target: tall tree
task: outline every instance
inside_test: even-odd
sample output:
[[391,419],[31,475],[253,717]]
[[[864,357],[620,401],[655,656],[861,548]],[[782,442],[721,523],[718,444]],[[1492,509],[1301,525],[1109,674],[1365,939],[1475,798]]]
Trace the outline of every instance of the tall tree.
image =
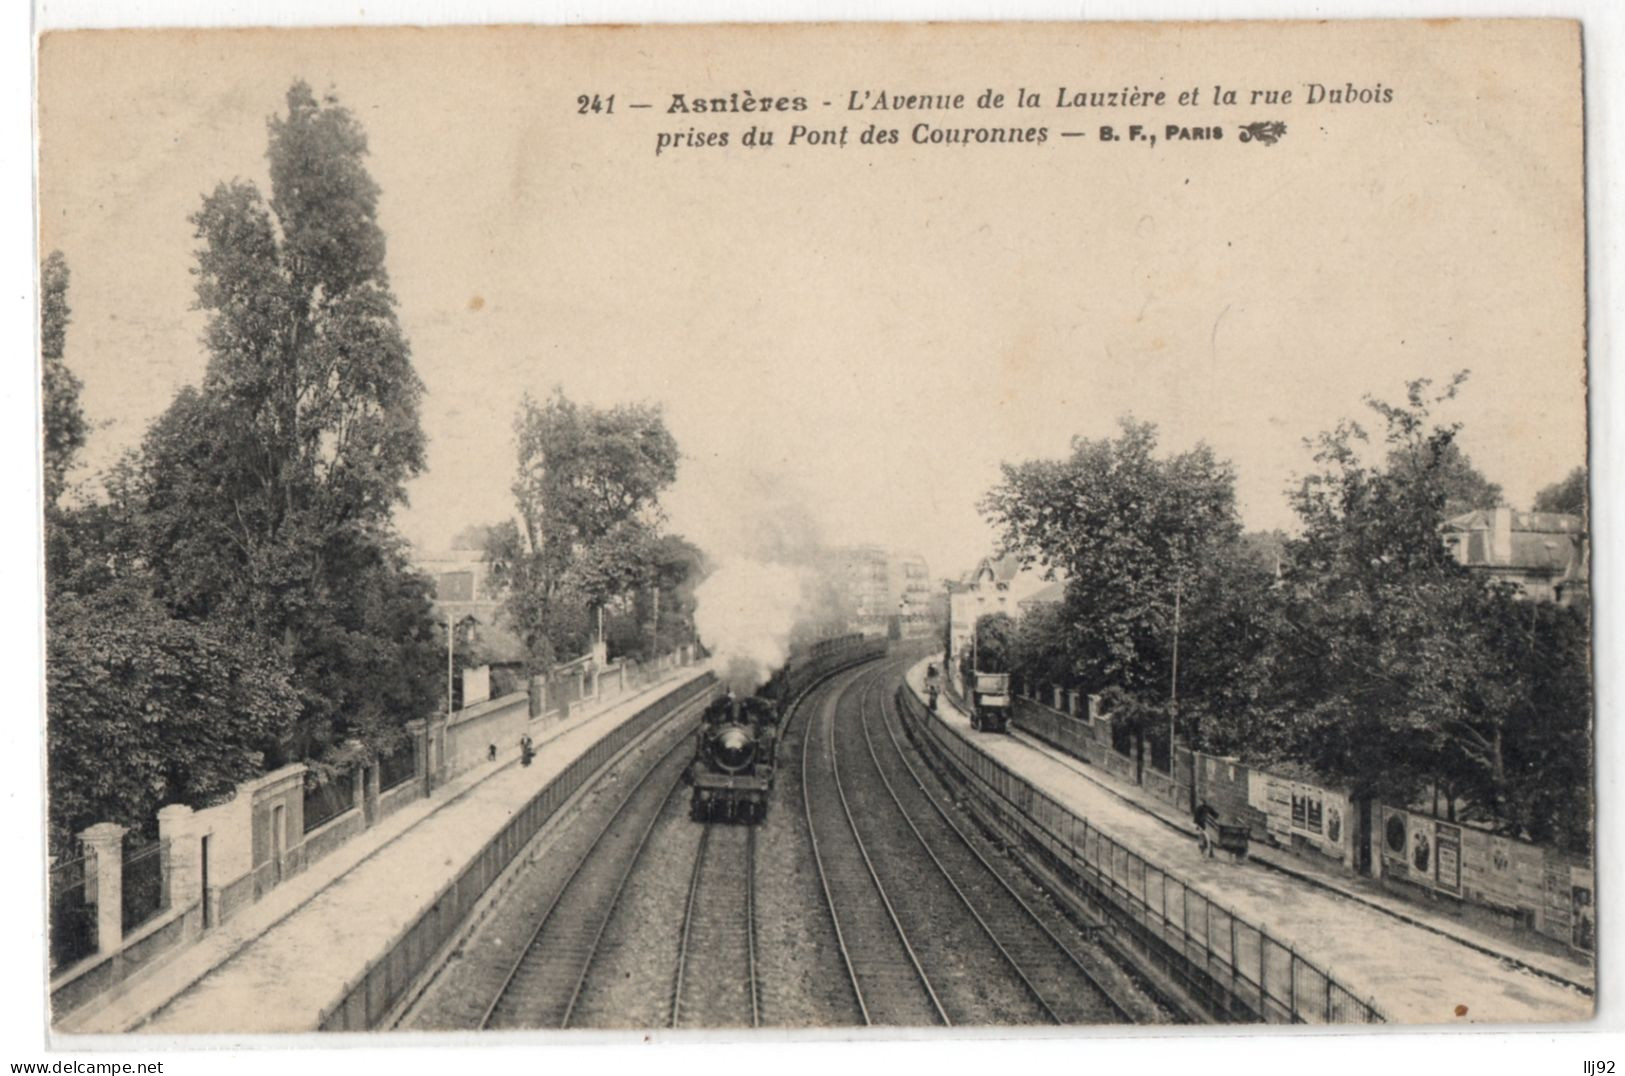
[[1003,467],[1003,481],[982,500],[982,513],[1001,530],[1004,549],[1020,554],[1024,562],[1067,573],[1065,612],[1073,648],[1073,676],[1092,689],[1111,685],[1159,706],[1168,700],[1173,684],[1173,645],[1190,603],[1204,588],[1204,578],[1218,562],[1217,551],[1237,541],[1241,530],[1235,507],[1233,468],[1204,445],[1171,457],[1158,457],[1155,426],[1124,418],[1117,439],[1074,439],[1071,456],[1063,460],[1037,460]]
[[1500,484],[1490,481],[1474,467],[1470,459],[1461,449],[1458,443],[1453,440],[1433,448],[1420,444],[1403,444],[1392,447],[1387,458],[1388,470],[1396,479],[1423,481],[1443,491],[1441,514],[1444,520],[1475,510],[1495,508],[1505,502]]
[[385,723],[401,723],[432,708],[437,694],[416,665],[420,642],[434,634],[426,588],[411,579],[392,529],[391,510],[405,500],[404,483],[424,467],[424,440],[417,415],[422,389],[399,326],[384,264],[385,240],[377,221],[378,187],[365,171],[366,135],[348,110],[299,81],[287,92],[286,114],[269,120],[270,203],[251,182],[219,184],[192,219],[199,242],[196,297],[208,315],[205,342],[211,358],[201,388],[184,390],[148,434],[142,457],[147,539],[162,598],[182,616],[238,618],[283,653],[300,691],[304,710],[290,752],[304,757],[380,727],[377,698],[363,687],[375,672],[409,688]]
[[40,273],[43,448],[43,483],[48,525],[66,485],[67,476],[87,438],[88,428],[79,401],[82,383],[65,362],[65,340],[71,312],[66,300],[70,275],[64,255],[54,250],[42,264]]
[[649,583],[660,521],[659,494],[675,480],[678,450],[657,406],[622,405],[606,409],[577,405],[558,390],[542,405],[525,396],[515,421],[519,470],[513,487],[519,519],[493,529],[485,549],[494,583],[506,589],[508,617],[524,641],[533,668],[543,670],[582,651],[595,613],[616,598]]
[[200,803],[259,771],[265,747],[286,734],[298,707],[282,663],[236,624],[179,619],[153,598],[149,559],[141,546],[134,460],[125,458],[107,475],[105,500],[68,506],[60,503],[68,475],[88,433],[78,402],[80,382],[66,364],[68,270],[60,254],[52,254],[42,269],[42,348],[45,475],[48,817],[49,844],[54,855],[72,854],[74,835],[89,824],[108,820],[150,833],[156,808],[168,802]]
[[[1403,804],[1432,782],[1459,789],[1504,766],[1494,749],[1507,709],[1485,691],[1497,679],[1496,656],[1481,636],[1483,627],[1495,614],[1484,586],[1453,559],[1439,534],[1455,478],[1453,443],[1459,427],[1434,422],[1432,409],[1455,396],[1465,372],[1437,391],[1424,379],[1409,384],[1406,404],[1366,401],[1381,419],[1387,460],[1403,458],[1406,465],[1383,467],[1367,464],[1361,451],[1370,439],[1361,426],[1349,421],[1318,437],[1315,458],[1321,469],[1305,478],[1292,499],[1304,530],[1290,545],[1280,681],[1297,718],[1294,731],[1298,756],[1348,784],[1356,801],[1364,806],[1377,797]],[[1362,829],[1369,818],[1362,805]]]
[[1571,514],[1588,519],[1588,475],[1585,467],[1576,467],[1561,481],[1545,487],[1537,494],[1533,507],[1535,511]]
[[134,580],[121,580],[92,594],[61,593],[51,604],[47,646],[48,750],[51,846],[58,855],[72,850],[71,836],[94,822],[111,821],[151,833],[158,806],[179,802],[198,806],[260,772],[265,748],[288,734],[299,707],[282,663],[239,628],[219,621],[194,622],[174,617]]

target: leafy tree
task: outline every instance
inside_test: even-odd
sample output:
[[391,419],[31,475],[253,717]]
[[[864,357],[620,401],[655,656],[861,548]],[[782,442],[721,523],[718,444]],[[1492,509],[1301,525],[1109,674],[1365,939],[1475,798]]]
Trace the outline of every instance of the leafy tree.
[[[1223,755],[1246,754],[1255,759],[1279,758],[1290,747],[1289,716],[1281,711],[1277,683],[1283,622],[1275,542],[1246,534],[1238,541],[1215,544],[1203,571],[1197,573],[1182,609],[1177,716],[1182,736],[1196,749]],[[1156,727],[1159,755],[1164,752],[1166,722]]]
[[1572,514],[1584,519],[1588,518],[1587,470],[1583,467],[1576,467],[1562,481],[1543,488],[1537,495],[1533,506],[1535,511]]
[[532,668],[543,670],[584,651],[598,609],[650,582],[658,558],[659,494],[675,480],[678,451],[657,406],[623,405],[607,409],[578,405],[557,390],[543,405],[526,396],[514,424],[518,445],[518,473],[513,487],[520,519],[492,529],[485,548],[493,583],[505,589],[507,615],[526,645]]
[[205,343],[211,356],[202,387],[184,390],[147,435],[140,468],[143,537],[161,598],[180,615],[193,619],[228,618],[244,623],[285,657],[302,700],[301,720],[287,750],[296,757],[316,754],[355,735],[366,739],[433,708],[437,694],[419,668],[421,642],[434,634],[426,586],[408,570],[392,529],[391,512],[404,498],[404,483],[425,466],[418,408],[422,390],[397,320],[384,264],[385,240],[377,221],[378,188],[365,170],[366,136],[349,111],[298,82],[287,93],[287,114],[269,120],[270,202],[246,180],[220,184],[192,218],[200,244],[196,272],[198,305],[208,313]]
[[1483,736],[1465,746],[1480,753],[1485,762],[1476,769],[1481,780],[1463,791],[1489,808],[1510,833],[1538,843],[1553,843],[1582,854],[1592,852],[1593,726],[1590,625],[1582,611],[1545,602],[1514,601],[1506,592],[1495,592],[1482,623],[1490,635],[1496,694],[1492,701],[1505,719],[1491,723]]
[[1398,479],[1420,480],[1442,488],[1444,497],[1441,513],[1446,520],[1470,511],[1493,508],[1504,503],[1503,492],[1499,485],[1490,481],[1473,466],[1469,458],[1454,440],[1437,447],[1438,458],[1431,458],[1423,447],[1406,444],[1393,447],[1388,455],[1388,471]]
[[1009,614],[1001,612],[980,615],[974,626],[974,645],[966,651],[967,658],[974,656],[974,668],[982,672],[999,673],[1012,671],[1012,662],[1016,632],[1016,623]]
[[79,402],[82,382],[67,366],[64,358],[66,333],[71,312],[66,300],[70,274],[64,255],[54,250],[42,264],[40,273],[43,440],[43,484],[48,523],[66,486],[67,476],[87,438],[88,427]]
[[1073,661],[1067,639],[1068,623],[1063,607],[1057,603],[1036,606],[1023,614],[1018,621],[1011,643],[1010,664],[1023,690],[1030,694],[1040,692],[1052,686],[1071,685]]
[[1068,459],[1031,461],[1003,467],[1003,481],[984,498],[981,511],[1001,530],[1004,548],[1020,555],[1024,563],[1065,571],[1068,580],[1063,608],[1075,682],[1091,687],[1112,685],[1148,703],[1162,703],[1170,695],[1176,608],[1184,621],[1187,603],[1211,589],[1206,579],[1223,560],[1216,552],[1238,541],[1240,526],[1235,508],[1233,468],[1204,445],[1175,456],[1158,458],[1155,426],[1124,418],[1117,439],[1075,439]]
[[93,822],[112,821],[150,830],[157,808],[172,801],[199,805],[259,772],[264,757],[249,746],[273,743],[285,734],[297,715],[297,698],[279,661],[241,631],[216,622],[198,623],[176,618],[137,586],[121,584],[93,595],[63,594],[53,603],[47,642],[48,746],[51,843],[59,851],[71,847],[71,836]]
[[1346,421],[1316,441],[1318,472],[1306,477],[1292,498],[1304,532],[1291,543],[1279,680],[1286,703],[1294,712],[1295,754],[1347,784],[1356,801],[1365,806],[1375,797],[1406,804],[1429,782],[1453,789],[1481,786],[1490,771],[1505,768],[1484,748],[1499,741],[1508,706],[1488,689],[1498,680],[1497,656],[1481,634],[1499,613],[1485,587],[1454,560],[1439,535],[1456,478],[1452,446],[1459,427],[1433,423],[1432,408],[1454,397],[1465,373],[1435,394],[1426,379],[1410,383],[1405,405],[1366,400],[1383,421],[1388,460],[1404,458],[1405,466],[1373,467],[1362,460],[1360,449],[1369,439],[1362,427]]

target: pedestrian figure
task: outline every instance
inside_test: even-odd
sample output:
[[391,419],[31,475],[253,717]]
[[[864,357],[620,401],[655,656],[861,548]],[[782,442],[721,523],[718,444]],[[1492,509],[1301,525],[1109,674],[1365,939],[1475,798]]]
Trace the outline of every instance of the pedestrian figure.
[[531,763],[534,756],[534,750],[532,740],[530,736],[527,734],[522,737],[521,744],[521,757],[522,765],[528,767]]
[[495,761],[497,757],[497,750],[496,745],[493,743],[488,745],[488,761]]
[[1203,855],[1211,858],[1214,853],[1214,843],[1212,829],[1217,827],[1219,816],[1217,810],[1204,801],[1195,810],[1195,820],[1199,830],[1198,837],[1199,847]]

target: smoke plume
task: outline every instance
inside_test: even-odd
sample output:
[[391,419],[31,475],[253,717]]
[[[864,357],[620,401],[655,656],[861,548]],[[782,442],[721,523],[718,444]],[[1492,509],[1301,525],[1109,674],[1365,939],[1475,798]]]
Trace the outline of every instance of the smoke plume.
[[741,560],[721,565],[697,587],[696,629],[716,659],[719,677],[737,694],[751,694],[785,661],[801,607],[802,573],[790,565]]
[[846,631],[849,617],[841,588],[829,574],[830,559],[814,521],[789,479],[753,473],[719,543],[707,545],[716,567],[695,590],[695,626],[701,640],[714,656],[719,677],[738,694],[754,693],[787,659],[792,646]]

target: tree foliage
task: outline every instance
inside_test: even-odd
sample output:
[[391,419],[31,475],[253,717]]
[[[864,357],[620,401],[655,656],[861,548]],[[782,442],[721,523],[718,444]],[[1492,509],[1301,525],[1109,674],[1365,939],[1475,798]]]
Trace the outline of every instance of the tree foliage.
[[297,716],[297,702],[282,664],[242,631],[216,621],[196,622],[175,617],[138,586],[122,584],[92,595],[62,594],[52,603],[47,645],[48,749],[51,844],[56,849],[71,848],[71,836],[94,822],[113,821],[150,831],[157,808],[172,801],[199,805],[259,772],[264,758],[253,746],[273,743],[286,734]]
[[980,615],[973,628],[973,645],[965,650],[965,657],[970,670],[994,673],[1012,672],[1016,631],[1016,622],[1008,613],[996,612]]
[[[1241,535],[1234,519],[1229,469],[1204,449],[1169,459],[1157,458],[1152,428],[1128,421],[1115,441],[1075,441],[1072,458],[1005,466],[1003,482],[982,503],[1002,531],[1006,548],[1069,577],[1063,602],[1027,613],[1014,634],[1013,665],[1028,686],[1077,685],[1102,694],[1122,750],[1165,758],[1169,715],[1177,716],[1180,739],[1209,752],[1303,763],[1364,799],[1410,804],[1439,791],[1453,818],[1459,809],[1510,834],[1584,849],[1590,836],[1590,635],[1583,610],[1520,600],[1510,586],[1492,585],[1457,562],[1442,540],[1441,525],[1455,513],[1500,502],[1499,488],[1474,471],[1456,444],[1459,426],[1436,421],[1433,411],[1456,395],[1466,373],[1441,386],[1414,381],[1402,403],[1366,400],[1380,424],[1373,434],[1349,420],[1310,441],[1316,468],[1288,495],[1301,524],[1297,535]],[[1541,508],[1569,508],[1584,491],[1583,471],[1543,494]],[[1179,645],[1177,685],[1172,671],[1174,639]]]
[[1545,487],[1538,492],[1533,507],[1534,511],[1571,514],[1579,517],[1583,520],[1588,519],[1588,476],[1585,467],[1576,467],[1561,481]]
[[200,244],[195,272],[209,361],[201,386],[185,388],[150,429],[129,479],[132,517],[157,596],[177,615],[197,622],[228,621],[245,626],[285,663],[300,701],[300,719],[278,755],[296,758],[320,756],[353,737],[384,750],[397,726],[434,708],[438,697],[428,585],[408,568],[390,519],[408,480],[425,466],[418,410],[422,389],[398,322],[384,264],[385,241],[377,220],[378,189],[365,170],[366,136],[348,110],[297,82],[287,93],[286,114],[269,120],[270,199],[242,180],[219,184],[191,218]]
[[1306,477],[1291,498],[1304,530],[1290,545],[1289,600],[1283,623],[1283,684],[1299,718],[1299,750],[1317,769],[1351,783],[1357,796],[1381,795],[1405,803],[1446,759],[1450,728],[1467,718],[1467,687],[1484,673],[1484,654],[1465,627],[1483,589],[1449,553],[1440,536],[1453,479],[1455,425],[1433,425],[1430,408],[1454,396],[1462,375],[1433,397],[1427,380],[1412,382],[1405,406],[1367,400],[1383,421],[1388,460],[1405,459],[1404,466],[1383,468],[1364,462],[1360,449],[1370,439],[1362,427],[1348,421],[1317,438],[1314,458],[1320,469]]
[[1176,604],[1183,631],[1189,603],[1220,589],[1211,576],[1228,561],[1223,553],[1240,539],[1232,467],[1204,445],[1174,456],[1158,457],[1156,427],[1125,418],[1117,439],[1074,439],[1070,458],[1003,465],[1003,481],[982,500],[982,511],[1000,530],[1004,549],[1020,554],[1024,562],[1066,573],[1066,597],[1061,610],[1075,681],[1088,685],[1110,685],[1159,705],[1170,693]]
[[1417,480],[1439,487],[1443,493],[1442,517],[1448,519],[1471,511],[1491,509],[1504,503],[1503,493],[1499,484],[1490,481],[1476,468],[1454,439],[1432,448],[1411,444],[1396,445],[1389,451],[1386,470],[1398,481]]
[[541,405],[527,395],[515,421],[518,469],[513,488],[519,519],[491,529],[485,548],[493,582],[505,590],[507,616],[523,640],[533,668],[544,670],[585,650],[598,613],[633,592],[657,582],[669,547],[661,546],[659,494],[675,480],[678,450],[658,407],[639,404],[602,409],[576,404],[558,390]]
[[70,275],[64,255],[54,250],[42,264],[40,274],[43,455],[43,485],[48,523],[66,486],[67,476],[87,438],[88,427],[79,402],[82,383],[65,362],[65,340],[71,312],[66,300]]
[[178,617],[153,597],[153,579],[141,540],[135,461],[126,457],[107,475],[105,500],[66,507],[59,503],[65,477],[88,434],[77,404],[78,380],[66,366],[67,269],[59,254],[51,256],[43,274],[42,331],[45,377],[47,588],[47,737],[49,842],[54,854],[70,854],[74,835],[90,824],[107,820],[150,832],[156,808],[168,802],[200,803],[259,771],[265,749],[287,733],[299,708],[283,662],[242,628],[222,618],[198,621]]

